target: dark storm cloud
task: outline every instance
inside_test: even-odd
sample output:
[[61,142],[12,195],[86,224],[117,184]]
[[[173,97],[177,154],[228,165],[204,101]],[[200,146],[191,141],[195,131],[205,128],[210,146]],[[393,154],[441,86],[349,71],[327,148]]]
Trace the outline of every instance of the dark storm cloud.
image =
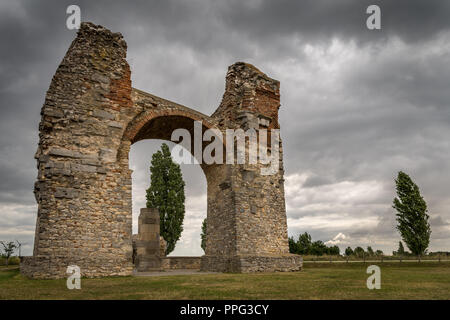
[[[362,0],[354,0],[336,1],[332,0],[320,1],[311,0],[307,1],[292,1],[288,0],[276,1],[239,1],[224,1],[222,18],[230,29],[236,29],[255,38],[271,40],[275,37],[280,36],[284,37],[295,34],[299,35],[306,41],[314,41],[327,40],[333,37],[346,38],[352,38],[359,41],[371,41],[385,38],[393,35],[398,36],[408,41],[416,41],[427,38],[443,30],[448,30],[449,26],[450,4],[437,0],[432,1],[408,0],[384,1]],[[372,32],[365,28],[366,8],[373,4],[380,6],[382,13],[382,24],[383,32]]]
[[[123,34],[128,44],[128,60],[132,69],[133,86],[195,108],[210,115],[220,102],[227,66],[238,60],[251,62],[281,82],[282,104],[280,111],[284,149],[286,176],[308,173],[299,190],[290,193],[288,201],[292,205],[288,214],[292,222],[290,233],[311,231],[315,239],[329,240],[341,231],[351,237],[353,245],[369,243],[371,237],[386,247],[388,242],[396,243],[398,236],[393,226],[395,221],[390,205],[394,193],[393,179],[398,170],[406,170],[416,180],[429,204],[437,247],[443,248],[449,241],[448,193],[450,177],[450,144],[449,45],[450,3],[443,1],[371,1],[367,0],[277,1],[199,1],[0,1],[0,35],[3,39],[0,54],[0,206],[10,214],[1,213],[0,225],[9,228],[0,232],[0,237],[14,234],[14,227],[23,228],[22,240],[32,243],[32,225],[35,220],[33,185],[37,173],[33,156],[37,148],[39,113],[51,78],[76,33],[65,27],[67,5],[78,4],[81,8],[82,20],[91,21]],[[147,183],[149,153],[156,145],[147,147],[136,145],[132,151],[133,181],[142,193]],[[189,196],[195,200],[204,194],[204,177],[186,167],[184,173],[189,182]],[[369,4],[378,4],[382,11],[382,31],[369,31],[365,26],[367,15],[365,11]],[[348,225],[339,231],[327,222],[326,214],[332,214],[332,223],[339,223],[339,214]],[[195,203],[190,206],[197,223],[204,207]],[[342,190],[360,193],[349,201]],[[306,230],[294,222],[298,219],[311,228]],[[296,192],[308,195],[299,201]],[[367,192],[377,192],[376,197],[367,197]],[[328,197],[318,196],[325,189]],[[136,205],[144,205],[141,198]]]

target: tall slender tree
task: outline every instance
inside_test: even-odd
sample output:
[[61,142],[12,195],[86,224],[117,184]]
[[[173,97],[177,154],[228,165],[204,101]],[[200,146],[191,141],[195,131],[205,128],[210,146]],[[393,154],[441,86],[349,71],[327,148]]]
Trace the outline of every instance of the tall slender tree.
[[150,168],[151,174],[151,183],[146,195],[148,208],[158,208],[160,215],[160,234],[167,243],[166,250],[166,255],[174,250],[176,243],[179,239],[183,230],[183,224],[185,209],[185,198],[184,189],[185,183],[183,180],[180,166],[172,160],[170,151],[168,146],[164,143],[159,151],[153,154]]
[[423,197],[421,196],[419,188],[406,173],[400,171],[395,181],[396,185],[397,196],[393,202],[393,207],[397,212],[396,216],[398,223],[396,227],[406,245],[412,253],[419,256],[424,254],[429,246],[431,231],[430,225],[428,221],[430,216],[427,213],[427,205]]

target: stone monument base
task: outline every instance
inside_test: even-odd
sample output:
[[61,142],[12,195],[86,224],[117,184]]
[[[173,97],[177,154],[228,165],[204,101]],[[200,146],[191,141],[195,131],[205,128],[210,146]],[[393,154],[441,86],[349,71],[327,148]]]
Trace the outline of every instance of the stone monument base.
[[133,242],[133,247],[135,251],[134,263],[137,271],[140,272],[159,271],[162,269],[161,264],[161,249],[160,226],[160,217],[158,209],[154,208],[142,208],[138,220],[138,231],[137,238]]

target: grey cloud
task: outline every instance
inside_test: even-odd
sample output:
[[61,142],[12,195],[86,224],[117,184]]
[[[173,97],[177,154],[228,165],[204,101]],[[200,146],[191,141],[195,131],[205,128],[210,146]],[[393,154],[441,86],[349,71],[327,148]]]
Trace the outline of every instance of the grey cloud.
[[332,183],[332,181],[331,181],[325,177],[316,175],[314,176],[308,177],[308,179],[304,182],[303,186],[304,188],[313,187],[319,186]]

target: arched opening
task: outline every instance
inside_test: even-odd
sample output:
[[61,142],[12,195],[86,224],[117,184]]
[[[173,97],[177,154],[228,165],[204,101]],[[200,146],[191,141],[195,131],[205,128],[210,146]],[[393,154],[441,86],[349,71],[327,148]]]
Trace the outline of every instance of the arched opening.
[[[159,230],[159,226],[149,225],[143,226],[142,208],[146,208],[146,190],[150,184],[150,166],[153,153],[160,149],[162,142],[168,144],[170,149],[176,145],[171,141],[172,133],[178,129],[184,129],[188,131],[191,137],[190,150],[183,151],[193,156],[195,139],[199,137],[202,141],[203,132],[213,127],[202,115],[188,109],[184,110],[167,110],[156,112],[152,109],[147,109],[130,121],[125,131],[121,146],[118,152],[118,162],[122,164],[122,175],[128,177],[130,185],[128,199],[128,204],[130,220],[130,234],[133,246],[133,254],[132,259],[137,271],[154,270],[161,264],[162,269],[172,268],[172,264],[179,268],[200,268],[200,257],[207,253],[201,247],[201,240],[200,236],[203,219],[207,217],[212,204],[208,201],[210,191],[208,177],[215,176],[215,165],[198,164],[180,164],[185,184],[185,217],[183,225],[183,231],[173,251],[165,259],[158,240],[160,234],[144,235],[137,229]],[[200,135],[196,129],[195,121],[202,123]],[[156,220],[157,213],[153,212],[146,219]],[[202,149],[207,145],[206,141],[202,145]]]
[[[201,248],[200,236],[202,223],[207,214],[207,187],[206,178],[202,169],[198,164],[180,164],[180,166],[185,184],[185,217],[183,223],[183,231],[180,238],[177,243],[174,251],[168,256],[201,256],[205,253]],[[152,156],[154,153],[161,149],[162,143],[166,143],[171,150],[175,143],[166,140],[154,139],[145,139],[134,143],[131,147],[129,155],[129,166],[132,171],[132,232],[135,236],[138,231],[138,220],[140,209],[146,207],[146,191],[150,184],[150,168]]]

